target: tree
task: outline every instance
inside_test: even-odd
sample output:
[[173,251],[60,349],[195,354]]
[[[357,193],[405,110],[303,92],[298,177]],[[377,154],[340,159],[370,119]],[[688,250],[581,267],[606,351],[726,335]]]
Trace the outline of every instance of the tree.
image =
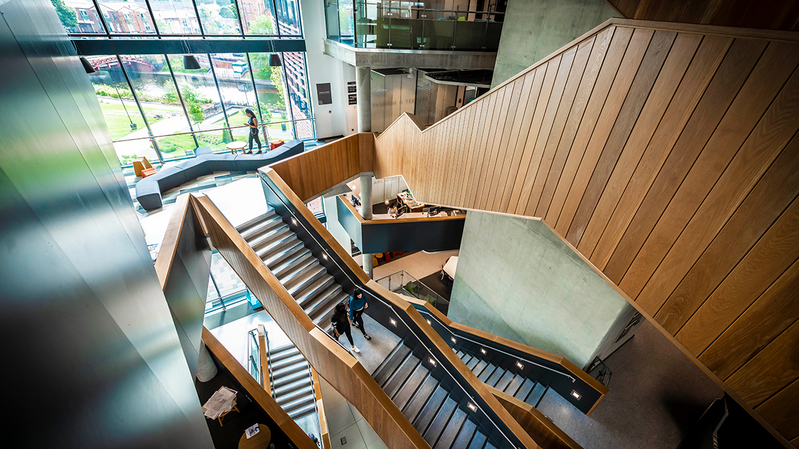
[[51,2],[55,8],[58,16],[62,24],[66,28],[73,28],[77,27],[77,15],[75,9],[66,5],[63,0],[51,0]]
[[231,4],[220,8],[219,13],[219,15],[223,18],[231,19],[235,19],[238,17],[235,5]]
[[[278,93],[277,103],[274,105],[281,109],[285,109],[284,83],[280,67],[269,67],[269,53],[251,53],[250,57],[255,76],[255,78],[262,79],[270,79],[274,85]],[[274,24],[269,16],[263,15],[250,24],[250,32],[254,34],[274,34]]]

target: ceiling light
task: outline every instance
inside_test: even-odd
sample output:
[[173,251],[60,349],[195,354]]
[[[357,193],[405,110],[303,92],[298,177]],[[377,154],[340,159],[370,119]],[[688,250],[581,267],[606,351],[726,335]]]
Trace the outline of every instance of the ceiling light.
[[96,72],[95,70],[89,61],[84,57],[80,57],[80,60],[86,73],[91,74]]
[[282,63],[280,58],[278,54],[271,54],[269,58],[269,66],[274,67],[278,67],[282,66]]
[[191,55],[184,55],[183,58],[183,65],[186,70],[200,69],[201,67],[198,61],[195,56]]

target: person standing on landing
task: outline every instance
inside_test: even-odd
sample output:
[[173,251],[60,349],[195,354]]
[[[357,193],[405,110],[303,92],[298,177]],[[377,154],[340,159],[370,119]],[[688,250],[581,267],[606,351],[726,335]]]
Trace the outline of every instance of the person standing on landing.
[[258,122],[252,110],[248,108],[249,109],[245,109],[245,114],[249,117],[249,121],[245,124],[250,127],[250,133],[248,138],[249,150],[248,154],[252,154],[253,146],[253,141],[254,139],[258,146],[258,152],[255,154],[262,154],[262,145],[258,133]]
[[341,335],[345,334],[351,344],[351,352],[360,353],[360,351],[354,344],[351,332],[351,326],[347,314],[346,306],[342,303],[337,304],[331,317],[331,322],[336,334],[334,337],[338,340]]
[[365,331],[362,316],[368,305],[366,298],[362,291],[358,288],[356,288],[353,294],[350,298],[349,305],[349,315],[350,319],[357,329],[358,329],[363,333],[365,340],[371,340],[371,337]]

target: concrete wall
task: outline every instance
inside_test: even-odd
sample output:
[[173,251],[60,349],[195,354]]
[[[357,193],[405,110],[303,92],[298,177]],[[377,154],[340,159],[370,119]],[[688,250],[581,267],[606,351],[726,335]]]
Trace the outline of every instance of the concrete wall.
[[[323,53],[326,32],[323,2],[316,0],[301,0],[300,4],[303,22],[303,29],[306,40],[306,56],[308,75],[312,96],[310,100],[316,121],[317,138],[324,138],[347,135],[355,132],[355,125],[354,120],[348,120],[348,115],[354,118],[354,113],[356,106],[347,106],[347,81],[355,81],[355,73],[354,68],[343,62],[328,56]],[[331,83],[332,104],[324,105],[318,105],[317,84]]]
[[588,363],[619,315],[626,312],[630,306],[621,296],[540,221],[469,211],[467,215],[461,246],[458,266],[448,316],[455,321],[566,357],[579,366]]
[[560,48],[604,21],[619,15],[603,0],[509,0],[492,81],[492,87],[501,83]]

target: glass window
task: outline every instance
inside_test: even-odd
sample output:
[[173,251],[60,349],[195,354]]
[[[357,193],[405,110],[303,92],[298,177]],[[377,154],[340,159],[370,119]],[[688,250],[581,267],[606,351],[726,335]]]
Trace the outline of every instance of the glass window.
[[193,4],[190,0],[158,0],[150,3],[156,22],[158,29],[161,34],[173,34],[177,35],[196,34],[201,34],[200,25]]
[[164,159],[170,159],[193,155],[196,147],[189,124],[165,59],[163,55],[121,55],[122,60],[154,137]]
[[267,134],[270,141],[279,140],[287,141],[293,139],[293,130],[291,122],[291,116],[286,106],[289,102],[287,100],[288,92],[285,86],[282,67],[271,67],[269,63],[271,53],[249,53],[259,99],[264,123],[270,123],[267,127]]
[[314,133],[313,124],[311,120],[305,120],[313,117],[309,95],[306,67],[305,53],[301,52],[291,52],[287,53],[283,53],[283,66],[288,82],[288,96],[293,117],[297,122],[295,123],[297,139],[304,140],[315,138]]
[[197,5],[200,17],[205,34],[241,34],[238,16],[238,11],[235,0],[217,0],[212,2],[198,1]]
[[[232,135],[237,140],[242,140],[246,141],[251,129],[245,125],[250,118],[245,114],[245,109],[251,109],[260,123],[258,104],[253,86],[250,70],[246,55],[242,53],[234,53],[230,54],[215,54],[211,55],[223,103],[225,107]],[[215,124],[221,127],[224,126],[224,117]]]
[[294,0],[275,0],[276,14],[279,24],[279,30],[281,35],[288,36],[301,36],[301,27],[298,4],[298,1]]
[[200,65],[200,69],[185,69],[183,62],[183,55],[168,55],[177,83],[195,133],[199,146],[208,146],[214,151],[227,151],[225,144],[232,140],[229,132],[223,130],[226,126],[224,114],[208,56],[203,53],[194,55]]
[[89,34],[99,34],[104,32],[100,19],[91,0],[52,0],[51,1],[62,24],[68,33]]
[[100,56],[87,58],[95,69],[96,73],[89,75],[94,88],[118,157],[123,165],[131,164],[137,157],[144,156],[153,161],[158,161],[155,150],[153,149],[145,123],[127,83],[118,60],[115,56]]
[[239,2],[241,9],[243,26],[245,34],[272,35],[276,35],[274,20],[274,14],[272,10],[272,2],[260,0],[240,0]]
[[145,0],[130,0],[126,2],[103,2],[99,3],[105,19],[113,33],[128,34],[155,34],[152,19],[149,14]]

